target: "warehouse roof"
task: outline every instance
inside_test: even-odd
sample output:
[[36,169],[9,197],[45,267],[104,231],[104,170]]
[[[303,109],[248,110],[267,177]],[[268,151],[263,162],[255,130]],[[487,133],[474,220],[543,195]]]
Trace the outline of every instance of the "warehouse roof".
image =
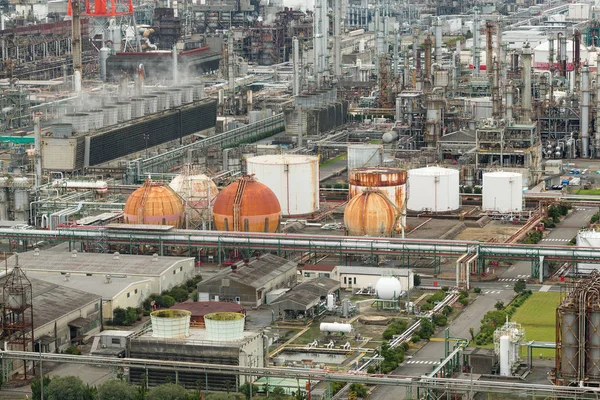
[[316,306],[324,296],[340,288],[340,283],[339,281],[324,277],[319,277],[308,280],[296,286],[290,291],[275,300],[272,304],[278,304],[286,302],[294,303],[306,309]]
[[338,266],[337,269],[339,274],[369,275],[383,276],[384,275],[398,276],[409,277],[411,270],[407,268],[392,268],[380,267],[358,266]]
[[[152,276],[160,276],[177,262],[194,259],[192,258],[140,255],[128,255],[120,254],[117,260],[113,254],[86,253],[80,252],[73,258],[73,253],[48,251],[18,253],[18,264],[25,271],[32,271],[36,270],[48,272],[65,272],[85,274],[98,274]],[[16,262],[14,254],[8,261],[8,266],[14,266]]]

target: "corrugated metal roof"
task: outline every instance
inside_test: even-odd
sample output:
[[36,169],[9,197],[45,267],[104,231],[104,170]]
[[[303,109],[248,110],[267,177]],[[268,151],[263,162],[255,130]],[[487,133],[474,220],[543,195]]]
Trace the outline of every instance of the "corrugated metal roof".
[[410,269],[404,268],[389,268],[381,267],[359,266],[338,266],[337,268],[339,274],[369,275],[377,275],[375,276],[387,275],[407,277],[410,273]]
[[240,263],[236,264],[236,270],[230,270],[224,275],[218,275],[214,277],[220,279],[226,277],[232,280],[258,289],[264,286],[272,280],[285,273],[296,269],[297,263],[285,259],[271,254],[266,254],[258,258],[251,259],[247,265]]

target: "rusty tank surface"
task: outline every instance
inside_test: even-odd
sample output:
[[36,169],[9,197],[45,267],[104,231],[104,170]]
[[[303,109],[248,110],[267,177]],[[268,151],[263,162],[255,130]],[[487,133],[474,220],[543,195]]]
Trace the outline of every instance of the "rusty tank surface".
[[168,186],[164,186],[147,179],[143,186],[132,193],[128,199],[124,208],[124,222],[128,224],[138,224],[169,225],[178,228],[183,227],[185,221],[183,200]]
[[364,189],[366,190],[351,199],[346,207],[344,214],[344,225],[348,235],[355,236],[387,237],[392,235],[396,226],[400,214],[394,205],[382,191],[371,189]]
[[225,231],[262,232],[274,233],[278,230],[281,217],[281,209],[280,204],[274,192],[265,185],[257,181],[251,176],[246,175],[222,190],[216,198],[213,205],[213,218],[216,230]]

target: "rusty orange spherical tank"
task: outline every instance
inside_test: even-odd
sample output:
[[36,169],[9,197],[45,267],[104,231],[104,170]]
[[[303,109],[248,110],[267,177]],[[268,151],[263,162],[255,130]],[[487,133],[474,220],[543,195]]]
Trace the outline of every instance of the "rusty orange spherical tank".
[[145,184],[131,194],[126,203],[124,210],[124,222],[130,224],[140,224],[169,225],[178,228],[183,227],[184,223],[184,208],[182,199],[169,187],[158,184],[147,180]]
[[387,199],[386,195],[379,191],[368,189],[360,194],[352,198],[347,205],[344,214],[344,225],[349,235],[354,236],[391,236],[395,226],[399,214],[393,204]]
[[274,192],[265,185],[258,182],[249,176],[244,176],[221,191],[215,200],[213,206],[213,218],[216,230],[227,231],[260,232],[267,232],[272,233],[278,231],[281,215],[281,209],[280,204]]

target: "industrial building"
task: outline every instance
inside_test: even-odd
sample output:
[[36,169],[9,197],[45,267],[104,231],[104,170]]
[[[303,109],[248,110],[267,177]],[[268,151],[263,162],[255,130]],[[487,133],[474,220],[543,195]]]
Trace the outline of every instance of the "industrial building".
[[199,301],[227,301],[239,303],[246,306],[257,307],[266,302],[266,294],[277,289],[293,287],[296,283],[297,266],[295,262],[270,254],[266,254],[261,256],[239,262],[231,265],[231,269],[225,270],[205,281],[200,282],[197,286]]
[[306,320],[315,317],[325,309],[325,303],[328,295],[332,294],[337,292],[337,298],[339,298],[339,290],[341,286],[338,281],[324,277],[319,277],[302,282],[292,289],[279,297],[272,302],[273,310],[278,310],[279,318],[288,319],[302,319]]
[[382,275],[395,277],[399,280],[403,291],[407,291],[412,289],[414,285],[414,273],[411,269],[401,268],[371,267],[367,266],[336,266],[334,271],[332,277],[340,282],[341,288],[346,290],[351,289],[374,288],[378,280]]

